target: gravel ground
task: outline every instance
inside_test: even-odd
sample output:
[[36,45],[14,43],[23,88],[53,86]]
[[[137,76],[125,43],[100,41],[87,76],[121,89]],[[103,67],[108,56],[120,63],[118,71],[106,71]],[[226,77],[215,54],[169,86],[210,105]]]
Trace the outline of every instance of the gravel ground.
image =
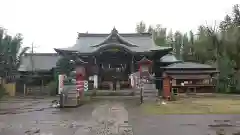
[[[240,129],[237,124],[240,119],[240,115],[147,115],[142,113],[140,105],[138,104],[138,100],[122,99],[115,100],[111,99],[100,99],[95,102],[90,103],[77,108],[68,108],[64,109],[50,108],[52,98],[47,98],[45,99],[36,99],[32,100],[28,99],[17,99],[10,102],[5,101],[0,104],[0,107],[3,107],[0,112],[6,112],[1,114],[0,115],[0,135],[24,135],[26,131],[33,132],[39,129],[41,134],[45,133],[45,135],[89,135],[89,127],[93,127],[96,126],[96,119],[102,116],[108,117],[107,108],[116,108],[114,110],[120,110],[111,117],[116,121],[120,121],[120,123],[127,121],[130,126],[131,124],[135,135],[189,135],[205,135],[209,134],[212,135],[216,134],[216,130],[223,129],[230,135]],[[98,109],[102,106],[105,106],[105,109]],[[219,121],[221,120],[225,120],[225,122]],[[100,116],[93,115],[94,113]]]

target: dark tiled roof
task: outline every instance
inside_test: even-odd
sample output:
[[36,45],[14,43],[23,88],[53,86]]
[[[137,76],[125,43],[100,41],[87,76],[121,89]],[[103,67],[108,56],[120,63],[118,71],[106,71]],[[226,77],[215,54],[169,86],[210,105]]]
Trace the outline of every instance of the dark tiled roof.
[[54,53],[28,53],[26,54],[22,57],[22,59],[21,64],[18,70],[19,71],[32,71],[32,62],[31,57],[33,60],[33,69],[34,71],[43,70],[50,70],[55,67],[56,67],[56,62],[59,60],[60,56],[58,54]]
[[167,69],[213,69],[215,68],[211,66],[206,64],[202,64],[190,62],[183,62],[179,63],[175,63],[170,65],[166,67],[163,68]]
[[24,56],[59,56],[59,54],[55,53],[25,53]]
[[171,75],[172,78],[177,79],[206,79],[210,78],[210,75]]
[[[57,50],[73,51],[78,51],[81,53],[91,53],[96,51],[100,48],[96,47],[92,47],[98,45],[104,42],[109,36],[113,35],[117,35],[121,38],[117,38],[120,39],[126,43],[133,44],[131,45],[136,45],[136,47],[128,46],[124,44],[120,44],[123,46],[129,50],[130,50],[133,52],[145,52],[153,50],[161,50],[170,49],[171,51],[171,47],[162,47],[155,45],[155,43],[152,38],[151,34],[147,33],[137,34],[138,33],[123,34],[116,32],[118,31],[114,28],[110,34],[100,34],[82,33],[78,33],[78,38],[76,43],[74,46],[67,48],[57,48],[54,50],[59,51]],[[105,44],[105,46],[109,45],[110,44]]]

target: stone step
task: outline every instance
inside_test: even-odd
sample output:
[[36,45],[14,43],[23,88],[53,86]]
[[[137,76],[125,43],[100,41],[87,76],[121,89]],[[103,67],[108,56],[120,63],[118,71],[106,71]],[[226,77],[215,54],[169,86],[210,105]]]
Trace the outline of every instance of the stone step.
[[68,98],[76,98],[76,95],[68,95]]
[[[154,94],[158,93],[158,91],[152,90],[151,91],[147,90],[149,91],[145,90],[142,92],[149,94],[147,93]],[[135,91],[136,94],[140,94],[141,91],[139,90],[140,91]]]
[[68,98],[66,102],[65,101],[64,106],[69,106],[67,107],[76,106],[78,105],[78,99],[76,98]]
[[77,93],[73,94],[75,93],[68,93],[68,97],[76,97],[78,94]]
[[142,93],[147,96],[147,95],[151,96],[152,95],[156,96],[158,94],[156,93]]
[[142,91],[145,93],[151,93],[149,94],[159,93],[156,91]]
[[71,94],[75,94],[79,92],[75,90],[76,91],[69,91],[66,93]]
[[[143,100],[156,100],[158,96],[156,95],[158,95],[158,91],[156,90],[144,90],[143,96]],[[135,91],[135,96],[139,96],[140,98],[140,92],[142,91],[139,90],[137,91]]]
[[156,89],[155,84],[149,83],[151,84],[144,84],[143,87],[145,90],[151,90]]

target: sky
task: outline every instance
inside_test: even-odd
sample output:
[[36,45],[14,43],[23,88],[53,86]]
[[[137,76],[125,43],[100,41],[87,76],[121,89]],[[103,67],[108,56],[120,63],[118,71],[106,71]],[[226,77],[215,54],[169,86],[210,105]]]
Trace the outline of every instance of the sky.
[[114,25],[119,32],[120,33],[133,33],[138,22],[143,21],[148,25],[153,25],[160,24],[165,27],[174,31],[179,30],[185,32],[196,29],[200,24],[206,24],[211,25],[216,21],[218,22],[223,19],[226,14],[231,13],[232,7],[235,4],[240,4],[239,0],[0,0],[0,27],[6,28],[10,34],[22,33],[24,37],[23,46],[29,46],[33,43],[35,52],[41,52],[45,53],[50,52],[54,52],[53,48],[63,48],[73,46],[76,42],[77,32],[100,33],[110,33]]

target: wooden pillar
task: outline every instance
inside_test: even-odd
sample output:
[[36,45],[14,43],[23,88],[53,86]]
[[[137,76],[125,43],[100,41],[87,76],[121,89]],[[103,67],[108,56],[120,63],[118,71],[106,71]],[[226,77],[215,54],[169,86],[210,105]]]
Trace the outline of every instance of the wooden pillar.
[[43,79],[43,77],[41,80],[41,94],[42,94],[44,86],[43,82],[44,84]]
[[100,67],[101,69],[100,64],[97,58],[96,57],[95,55],[94,57],[94,61],[96,68],[95,70],[97,70],[95,75],[97,75],[97,88],[99,88],[99,86],[101,83],[101,72],[100,74],[101,70]]
[[24,86],[23,90],[24,88],[24,96],[26,96],[26,85],[25,82],[23,86]]
[[96,74],[95,73],[93,77],[94,83],[94,89],[98,89],[98,75]]
[[131,62],[131,73],[135,72],[134,71],[134,55],[132,55]]

